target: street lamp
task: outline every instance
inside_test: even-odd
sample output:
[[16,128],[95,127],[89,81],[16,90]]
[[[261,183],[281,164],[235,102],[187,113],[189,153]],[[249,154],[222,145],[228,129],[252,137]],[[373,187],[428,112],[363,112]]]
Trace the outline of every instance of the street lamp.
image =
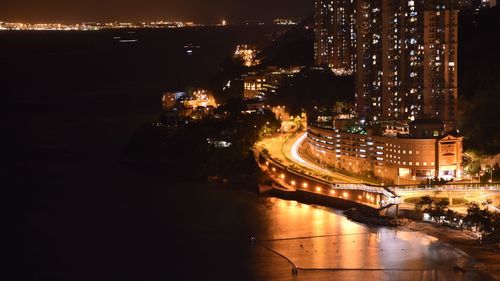
[[470,181],[471,185],[473,182],[473,177],[470,176],[470,174],[467,174],[466,177],[471,179],[471,183]]

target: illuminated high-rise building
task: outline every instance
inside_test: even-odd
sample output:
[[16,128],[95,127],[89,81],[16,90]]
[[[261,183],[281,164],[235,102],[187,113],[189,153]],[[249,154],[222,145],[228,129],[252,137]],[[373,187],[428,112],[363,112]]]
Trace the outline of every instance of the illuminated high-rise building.
[[459,0],[460,9],[463,10],[478,10],[482,8],[490,8],[496,6],[497,2],[496,0]]
[[330,66],[336,74],[352,74],[356,68],[356,14],[355,5],[353,0],[338,0],[333,2],[333,34],[332,57],[332,61]]
[[330,65],[332,60],[333,28],[333,21],[332,12],[333,0],[314,0],[314,32],[315,34],[314,47],[315,65],[320,66]]
[[357,0],[357,64],[356,85],[356,107],[360,115],[376,119],[391,120],[410,120],[428,118],[440,119],[453,128],[457,115],[457,101],[458,95],[457,78],[458,26],[458,4],[452,0],[438,1],[426,0],[393,1],[385,0]]
[[339,75],[352,74],[356,66],[356,35],[355,28],[356,24],[354,0],[315,0],[315,63],[319,66],[327,66],[333,70],[335,74]]
[[[400,5],[389,5],[389,1],[381,0],[367,1],[369,0],[358,0],[356,9],[357,11],[357,63],[356,84],[356,108],[358,113],[363,116],[378,117],[382,116],[383,99],[387,99],[389,89],[393,91],[397,91],[395,87],[399,87],[400,81],[387,83],[387,79],[396,79],[388,73],[394,73],[398,71],[400,67],[397,62],[400,61],[400,43],[398,23],[400,16]],[[394,25],[394,21],[388,21],[388,15],[393,15],[397,20],[392,29],[390,24]],[[388,43],[392,43],[389,49]]]

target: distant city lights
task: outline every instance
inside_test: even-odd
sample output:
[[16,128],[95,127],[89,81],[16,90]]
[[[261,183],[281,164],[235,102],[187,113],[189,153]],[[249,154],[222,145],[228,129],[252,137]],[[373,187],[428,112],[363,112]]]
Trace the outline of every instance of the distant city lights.
[[[93,31],[111,29],[163,29],[174,28],[197,27],[210,26],[210,24],[201,24],[190,21],[154,21],[152,22],[140,22],[136,23],[126,22],[109,22],[105,23],[97,22],[86,22],[74,24],[56,23],[44,23],[0,22],[0,30],[46,31]],[[221,25],[225,26],[228,23],[224,20]]]
[[298,25],[300,22],[300,20],[290,19],[276,19],[272,22],[276,25]]

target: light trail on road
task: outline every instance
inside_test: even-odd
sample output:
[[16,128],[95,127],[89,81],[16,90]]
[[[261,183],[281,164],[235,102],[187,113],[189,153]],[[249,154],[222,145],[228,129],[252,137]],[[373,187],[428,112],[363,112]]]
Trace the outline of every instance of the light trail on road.
[[[333,177],[340,182],[349,183],[358,183],[362,181],[343,175],[339,174],[315,164],[316,163],[304,159],[300,156],[298,152],[301,145],[307,137],[307,133],[305,133],[299,137],[291,147],[289,151],[291,157],[290,161],[297,163],[312,170],[317,172],[321,172],[326,175]],[[286,151],[282,152],[286,154]]]
[[305,164],[306,162],[306,161],[302,159],[298,153],[298,150],[301,143],[306,139],[307,135],[307,133],[304,133],[292,146],[291,153],[293,158],[298,161]]
[[319,170],[328,175],[332,174],[332,172],[328,170],[316,165],[306,161],[300,156],[298,152],[299,148],[302,143],[307,137],[307,133],[305,133],[300,137],[298,138],[296,142],[292,145],[291,151],[291,155],[293,159],[310,168],[314,170]]

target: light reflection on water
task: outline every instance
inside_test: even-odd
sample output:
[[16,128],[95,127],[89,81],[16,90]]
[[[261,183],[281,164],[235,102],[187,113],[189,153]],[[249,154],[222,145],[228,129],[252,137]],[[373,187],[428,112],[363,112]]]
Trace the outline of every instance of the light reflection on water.
[[[367,226],[348,220],[340,211],[272,198],[266,198],[259,218],[268,227],[256,235],[261,244],[284,256],[302,270],[290,280],[330,280],[334,278],[342,280],[407,280],[488,280],[477,271],[473,270],[474,264],[470,257],[446,244],[439,242],[437,238],[417,232],[402,231],[390,228]],[[257,249],[255,259],[269,260],[269,267],[292,267],[283,258],[280,266],[274,259],[280,258],[276,253],[274,257]],[[285,276],[278,270],[269,270],[265,278],[269,280],[288,280],[293,277],[289,271]],[[469,269],[465,274],[453,271],[453,265],[463,266]]]

